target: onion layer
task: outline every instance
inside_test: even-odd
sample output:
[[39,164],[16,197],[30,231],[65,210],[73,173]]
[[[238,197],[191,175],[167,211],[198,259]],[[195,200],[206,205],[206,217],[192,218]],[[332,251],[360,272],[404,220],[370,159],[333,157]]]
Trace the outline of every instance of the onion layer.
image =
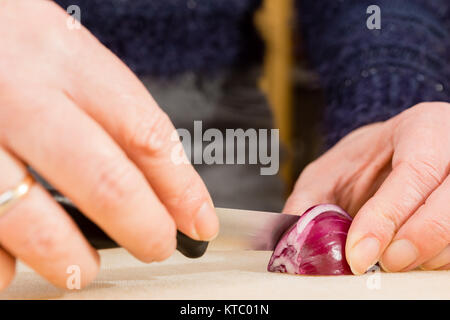
[[352,274],[351,270],[345,258],[345,246],[347,235],[352,219],[345,211],[336,205],[326,204],[321,204],[308,209],[299,219],[299,220],[286,231],[279,241],[271,257],[268,267],[268,271],[275,272],[281,272],[293,274],[316,275],[345,275]]

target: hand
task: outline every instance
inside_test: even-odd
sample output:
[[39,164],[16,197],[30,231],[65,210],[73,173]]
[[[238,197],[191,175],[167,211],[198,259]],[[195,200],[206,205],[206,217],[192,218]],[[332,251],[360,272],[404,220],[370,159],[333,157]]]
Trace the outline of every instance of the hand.
[[302,173],[284,209],[286,213],[302,212],[310,206],[319,203],[337,203],[355,217],[348,234],[346,249],[346,256],[354,274],[361,274],[378,261],[386,271],[394,272],[410,270],[420,266],[424,269],[450,269],[450,175],[450,104],[436,102],[419,104],[387,121],[362,127],[347,136],[321,157],[309,165]]
[[[122,246],[143,261],[161,260],[169,257],[176,247],[176,228],[194,239],[208,240],[218,232],[218,221],[205,185],[190,164],[174,164],[171,158],[172,148],[181,146],[180,141],[170,141],[175,128],[133,73],[85,29],[71,30],[67,27],[68,14],[51,1],[2,0],[0,4],[0,173],[0,194],[18,185],[26,173],[24,163],[29,164],[56,188],[66,195],[91,219]],[[68,265],[79,265],[81,272],[81,284],[86,285],[96,276],[99,262],[98,256],[69,217],[38,184],[34,184],[29,193],[13,207],[0,217],[0,289],[6,287],[13,275],[16,256],[53,283],[63,288],[66,284]]]

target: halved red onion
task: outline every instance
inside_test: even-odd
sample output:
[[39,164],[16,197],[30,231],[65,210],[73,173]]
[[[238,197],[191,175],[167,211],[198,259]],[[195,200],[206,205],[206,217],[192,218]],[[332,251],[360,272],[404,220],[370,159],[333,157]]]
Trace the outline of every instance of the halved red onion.
[[322,204],[309,208],[299,219],[299,220],[286,231],[279,241],[271,257],[268,267],[268,271],[275,272],[281,272],[293,274],[316,275],[345,275],[352,274],[351,270],[345,258],[345,246],[347,235],[352,219],[345,211],[336,205],[328,204]]

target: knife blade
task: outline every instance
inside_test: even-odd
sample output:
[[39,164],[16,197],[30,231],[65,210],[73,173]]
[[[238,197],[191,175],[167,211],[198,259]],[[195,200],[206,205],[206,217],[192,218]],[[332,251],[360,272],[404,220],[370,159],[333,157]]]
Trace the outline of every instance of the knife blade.
[[[215,208],[216,212],[218,216],[220,224],[220,230],[218,236],[208,244],[208,242],[194,240],[179,231],[177,233],[177,250],[189,258],[196,258],[202,256],[207,249],[208,245],[211,250],[273,250],[277,242],[285,230],[298,220],[300,216],[269,212],[221,208]],[[87,218],[70,200],[55,190],[48,189],[54,198],[74,220],[82,232],[93,247],[97,249],[104,249],[118,247],[120,246],[96,225]]]
[[215,208],[220,224],[220,230],[218,235],[215,239],[211,241],[209,246],[211,249],[224,250],[254,250],[273,251],[282,234],[293,224],[299,219],[299,216],[293,215],[270,212],[234,209],[220,208]]

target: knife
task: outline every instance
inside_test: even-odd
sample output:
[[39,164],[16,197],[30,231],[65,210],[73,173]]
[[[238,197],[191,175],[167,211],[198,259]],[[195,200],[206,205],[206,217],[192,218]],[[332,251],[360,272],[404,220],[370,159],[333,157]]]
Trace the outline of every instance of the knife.
[[[205,241],[198,241],[190,238],[181,232],[177,231],[177,250],[187,257],[192,258],[197,258],[202,256],[206,251],[208,247],[218,250],[274,250],[278,240],[287,229],[298,220],[299,216],[293,215],[260,211],[241,210],[237,209],[215,208],[216,212],[218,216],[220,224],[220,230],[218,236],[209,243]],[[100,229],[96,224],[91,221],[67,198],[54,189],[48,189],[53,197],[75,221],[84,235],[95,249],[104,249],[118,247],[120,246]]]

